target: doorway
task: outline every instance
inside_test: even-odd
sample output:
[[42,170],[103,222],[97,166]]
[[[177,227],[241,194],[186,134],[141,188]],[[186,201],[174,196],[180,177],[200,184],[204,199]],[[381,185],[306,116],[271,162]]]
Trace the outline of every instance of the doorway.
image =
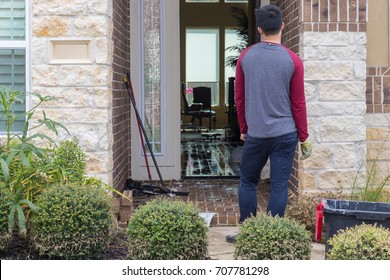
[[[164,180],[192,177],[238,177],[241,143],[238,139],[239,134],[234,111],[234,94],[229,95],[230,89],[235,87],[229,84],[229,78],[234,76],[234,69],[225,65],[226,57],[237,53],[227,51],[226,47],[240,43],[234,30],[238,25],[231,9],[235,7],[247,13],[249,23],[254,21],[247,12],[250,5],[253,9],[259,1],[235,0],[138,0],[130,2],[130,47],[131,74],[137,106],[142,117]],[[148,178],[146,165],[142,151],[142,144],[138,136],[136,117],[131,116],[131,168],[132,178],[136,180],[144,180]],[[211,97],[209,114],[192,116],[183,114],[184,100],[191,106],[194,101],[193,89],[198,87],[209,88]],[[255,34],[248,25],[248,34]],[[153,168],[151,168],[153,178],[157,178]],[[206,110],[204,101],[201,110]]]
[[[238,178],[240,174],[239,167],[243,143],[239,139],[240,134],[234,104],[234,87],[235,63],[241,50],[249,44],[249,31],[251,18],[248,14],[248,0],[180,0],[180,55],[181,107],[181,178],[207,178],[211,177]],[[198,93],[199,87],[208,89],[211,104],[211,108],[204,108],[204,102],[199,102]]]

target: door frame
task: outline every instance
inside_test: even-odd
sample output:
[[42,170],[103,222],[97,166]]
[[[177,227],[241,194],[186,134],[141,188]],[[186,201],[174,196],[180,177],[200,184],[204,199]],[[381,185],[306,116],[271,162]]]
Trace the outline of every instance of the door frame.
[[[160,0],[161,10],[160,14],[161,20],[160,34],[161,38],[161,119],[162,141],[162,152],[156,155],[156,160],[164,180],[180,179],[181,175],[180,146],[180,55],[179,1],[175,0]],[[143,0],[130,1],[130,49],[131,71],[131,78],[137,105],[141,115],[143,115],[143,100],[142,96],[143,80],[143,17],[142,4]],[[148,180],[146,165],[142,153],[142,148],[135,114],[132,109],[131,120],[131,175],[134,180]],[[158,175],[154,167],[152,159],[149,156],[149,162],[153,180],[159,180]]]

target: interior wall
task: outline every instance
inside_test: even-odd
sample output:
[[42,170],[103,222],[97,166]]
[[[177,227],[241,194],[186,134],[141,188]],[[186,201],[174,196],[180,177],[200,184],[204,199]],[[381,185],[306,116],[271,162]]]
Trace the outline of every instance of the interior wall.
[[130,1],[113,0],[113,41],[114,45],[113,54],[113,61],[112,102],[113,148],[113,184],[116,189],[122,190],[126,179],[131,175],[130,156],[131,152],[130,131],[130,101],[125,87],[122,78],[130,69]]

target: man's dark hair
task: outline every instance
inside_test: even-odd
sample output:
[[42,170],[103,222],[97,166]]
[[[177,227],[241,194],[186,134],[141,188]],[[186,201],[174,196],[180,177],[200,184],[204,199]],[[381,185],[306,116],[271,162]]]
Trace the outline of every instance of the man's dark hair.
[[257,26],[258,27],[259,27],[263,30],[264,34],[268,36],[277,34],[280,30],[282,25],[282,12],[277,6],[273,5],[267,5],[255,10],[255,11]]

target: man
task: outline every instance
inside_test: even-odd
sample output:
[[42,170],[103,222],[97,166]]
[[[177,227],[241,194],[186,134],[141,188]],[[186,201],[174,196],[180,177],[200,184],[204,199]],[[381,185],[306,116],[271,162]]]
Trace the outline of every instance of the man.
[[[260,173],[269,158],[270,160],[270,196],[267,209],[267,213],[273,216],[283,216],[287,205],[288,193],[288,183],[291,173],[297,142],[300,141],[302,153],[301,160],[309,157],[311,153],[311,144],[308,139],[305,95],[304,94],[304,71],[303,64],[300,58],[281,44],[281,38],[284,27],[281,10],[273,5],[268,5],[256,10],[257,25],[262,41],[245,49],[241,54],[236,65],[236,106],[241,135],[241,140],[245,141],[242,155],[239,193],[240,223],[252,216],[256,216],[257,204],[256,188],[260,178]],[[235,242],[235,236],[227,236],[227,242]]]

